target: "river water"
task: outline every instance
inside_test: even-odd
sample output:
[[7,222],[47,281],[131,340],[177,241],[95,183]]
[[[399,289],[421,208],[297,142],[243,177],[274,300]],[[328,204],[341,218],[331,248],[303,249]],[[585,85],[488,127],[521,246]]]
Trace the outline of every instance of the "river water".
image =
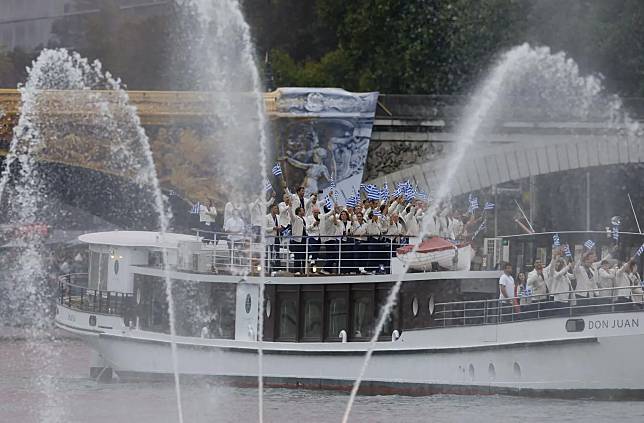
[[[177,422],[174,387],[172,383],[98,383],[88,378],[90,351],[82,342],[68,338],[44,341],[59,359],[57,363],[43,363],[29,352],[34,350],[27,341],[0,336],[0,422],[39,422],[48,420],[66,422],[101,423],[127,422],[146,423]],[[478,423],[495,422],[610,422],[644,422],[644,402],[622,402],[538,399],[500,396],[466,396],[436,395],[427,397],[385,396],[358,396],[349,420],[355,422],[474,422]],[[218,422],[257,422],[257,389],[235,388],[191,382],[183,385],[183,409],[185,422],[213,423]],[[340,422],[348,397],[348,393],[300,390],[266,389],[264,399],[264,422]],[[47,400],[53,394],[55,399],[53,403]],[[45,410],[47,404],[55,410]]]

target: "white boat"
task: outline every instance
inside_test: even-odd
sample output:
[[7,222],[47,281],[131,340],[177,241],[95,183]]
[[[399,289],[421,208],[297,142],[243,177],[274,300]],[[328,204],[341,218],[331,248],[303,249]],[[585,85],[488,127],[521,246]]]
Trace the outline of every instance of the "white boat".
[[[61,328],[86,340],[98,353],[93,376],[118,375],[120,379],[170,376],[173,370],[163,268],[159,262],[165,258],[172,282],[176,314],[176,341],[180,377],[214,377],[237,385],[257,384],[259,347],[263,349],[263,373],[266,386],[348,390],[358,375],[379,310],[398,276],[394,274],[374,275],[320,275],[312,271],[300,278],[283,271],[261,279],[252,259],[248,262],[247,276],[234,275],[216,260],[214,247],[196,236],[145,232],[108,232],[83,235],[79,239],[90,247],[89,274],[62,276],[55,323]],[[596,305],[569,304],[554,310],[544,301],[525,311],[515,307],[498,307],[498,271],[461,271],[412,272],[404,275],[398,302],[376,345],[360,392],[416,394],[447,393],[500,393],[530,395],[644,399],[644,314],[639,304],[619,304],[607,293]],[[511,240],[509,260],[516,261],[528,242],[539,242],[538,238]],[[265,285],[263,303],[263,341],[258,340],[260,287]]]
[[397,256],[402,262],[407,264],[410,269],[414,270],[427,271],[436,266],[449,270],[469,270],[473,254],[472,248],[469,243],[453,242],[440,237],[434,237],[421,241],[418,246],[407,245],[397,249]]

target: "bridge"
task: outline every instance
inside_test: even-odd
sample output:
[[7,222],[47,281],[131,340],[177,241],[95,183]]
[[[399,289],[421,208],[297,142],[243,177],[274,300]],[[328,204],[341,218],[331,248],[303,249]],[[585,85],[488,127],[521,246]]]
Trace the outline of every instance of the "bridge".
[[[608,124],[603,117],[591,116],[582,121],[563,118],[554,119],[537,108],[510,108],[498,114],[503,118],[487,121],[484,129],[467,152],[456,174],[451,194],[456,195],[497,186],[506,182],[578,170],[597,168],[620,164],[631,165],[644,163],[644,142],[642,136],[626,136],[627,128]],[[379,99],[363,180],[379,183],[410,179],[428,187],[436,187],[441,181],[449,163],[446,158],[454,147],[463,110],[469,98],[456,96],[405,96],[384,94]],[[210,93],[186,92],[155,92],[129,91],[128,95],[149,135],[155,158],[171,131],[177,139],[184,139],[191,128],[204,122],[209,115],[208,108]],[[18,119],[19,93],[15,90],[0,90],[0,110],[4,110],[5,116],[0,119],[0,155],[6,153],[12,127]],[[161,171],[161,182],[181,189],[187,198],[200,198],[202,193],[189,190],[196,185],[194,179],[177,183],[178,179]],[[644,98],[626,98],[623,105],[635,123],[644,122]],[[274,93],[265,93],[265,107],[271,120],[279,117]],[[72,118],[76,115],[82,116],[82,111],[67,107],[52,107],[52,114]],[[64,100],[54,94],[52,101],[54,105]]]

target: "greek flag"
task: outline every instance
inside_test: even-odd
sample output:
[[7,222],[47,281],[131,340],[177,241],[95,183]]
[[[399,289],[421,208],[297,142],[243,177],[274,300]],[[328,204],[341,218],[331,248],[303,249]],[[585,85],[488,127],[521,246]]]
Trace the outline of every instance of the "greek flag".
[[526,288],[525,291],[525,296],[528,297],[532,296],[533,292],[531,288]]
[[379,209],[374,209],[376,210],[372,210],[374,211],[372,212],[374,216],[376,216],[381,217],[382,215],[382,214]]
[[330,188],[335,191],[336,189],[336,184],[334,178],[332,177],[329,182],[330,182]]
[[369,200],[379,200],[380,198],[380,191],[376,185],[372,184],[369,184],[365,186],[365,191]]
[[595,242],[591,240],[587,240],[584,244],[585,247],[589,249],[591,249],[595,246]]
[[198,202],[193,205],[190,213],[193,214],[199,214],[200,212],[201,203],[199,202]]
[[429,200],[429,194],[426,193],[422,191],[417,191],[416,196],[416,198],[424,202],[428,202]]
[[643,252],[644,254],[644,245],[643,243],[637,251],[636,254],[638,257],[642,255]]
[[333,203],[330,197],[328,195],[325,200],[325,207],[330,210],[334,209],[333,208]]
[[357,198],[354,196],[350,196],[346,201],[346,206],[350,208],[352,208],[356,207],[357,203]]
[[495,204],[490,202],[486,202],[484,206],[483,210],[493,210],[495,206]]
[[267,179],[265,179],[264,182],[264,191],[271,191],[273,188],[271,182]]
[[402,183],[398,183],[395,190],[392,194],[393,197],[397,197],[401,196],[403,192],[403,188]]
[[404,188],[404,193],[405,199],[406,201],[410,201],[416,198],[416,191],[413,187],[410,181],[406,181],[403,190]]
[[474,211],[475,210],[479,208],[478,198],[476,197],[474,197],[470,194],[468,198],[469,204],[468,213],[472,214]]
[[288,237],[291,236],[291,229],[289,228],[284,228],[282,231],[281,235],[284,237]]
[[572,252],[571,254],[570,248],[568,244],[566,244],[563,246],[563,250],[566,257],[572,257]]
[[383,201],[388,201],[389,197],[389,191],[388,184],[385,182],[381,191],[380,192],[380,200]]
[[554,234],[552,237],[553,239],[553,245],[557,247],[559,247],[561,245],[560,242],[560,238],[558,234]]
[[282,171],[281,167],[279,163],[277,163],[273,166],[272,171],[272,172],[274,176],[278,176],[282,175]]
[[617,226],[613,226],[612,229],[612,238],[616,241],[620,240],[619,239],[619,227]]

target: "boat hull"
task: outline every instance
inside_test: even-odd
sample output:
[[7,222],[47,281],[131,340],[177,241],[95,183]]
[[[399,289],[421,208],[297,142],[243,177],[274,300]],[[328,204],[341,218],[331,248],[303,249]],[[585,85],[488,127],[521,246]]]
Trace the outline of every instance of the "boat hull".
[[[473,327],[454,327],[407,331],[396,341],[378,343],[366,373],[361,392],[367,394],[390,394],[425,395],[437,393],[535,395],[557,397],[583,397],[644,400],[644,363],[639,356],[644,347],[644,321],[640,327],[640,313],[618,313],[582,317],[585,329],[579,333],[565,331],[567,318],[558,318]],[[367,343],[286,343],[268,342],[262,344],[265,382],[266,386],[343,390],[349,390],[361,367]],[[242,386],[256,385],[258,369],[257,342],[178,337],[177,345],[181,378],[206,377]],[[123,328],[119,330],[87,334],[86,339],[99,353],[106,366],[111,367],[120,378],[162,378],[173,373],[169,339],[166,335]]]

